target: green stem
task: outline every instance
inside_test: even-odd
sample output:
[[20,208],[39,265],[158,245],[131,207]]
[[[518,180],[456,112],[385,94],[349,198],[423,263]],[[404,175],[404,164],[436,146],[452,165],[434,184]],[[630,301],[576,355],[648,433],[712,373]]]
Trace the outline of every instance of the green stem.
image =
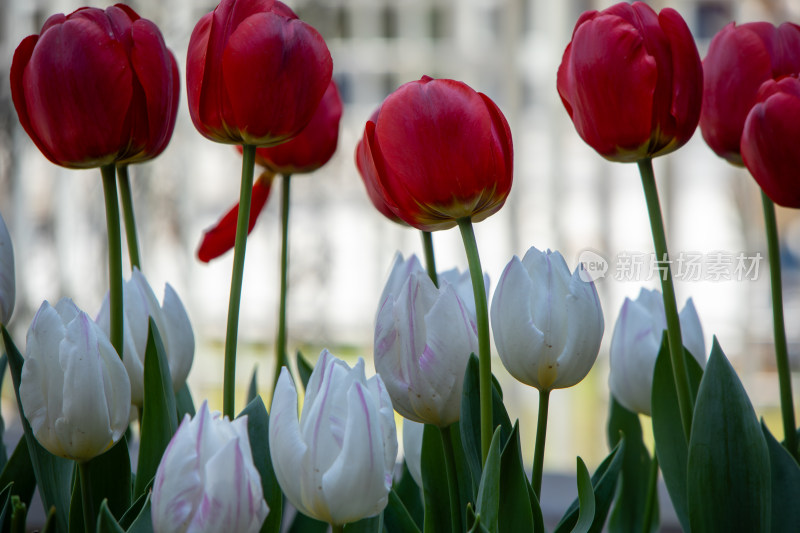
[[460,500],[459,496],[455,454],[450,427],[444,428],[439,427],[443,443],[444,449],[445,462],[450,500],[450,505],[451,525],[453,533],[460,533],[462,529],[461,522]]
[[111,164],[101,167],[101,171],[104,191],[107,229],[110,296],[110,340],[112,345],[116,350],[121,359],[123,355],[123,340],[124,314],[122,272],[120,216],[117,195],[117,191],[115,179],[115,165]]
[[538,417],[533,466],[532,479],[533,490],[540,501],[543,472],[543,461],[545,448],[549,401],[550,390],[539,390],[539,400]]
[[425,258],[426,268],[429,275],[434,284],[438,287],[438,277],[436,269],[435,258],[432,237],[432,233],[428,231],[421,231]]
[[223,393],[223,414],[233,421],[234,415],[235,393],[235,374],[239,313],[248,227],[255,163],[255,146],[243,145],[243,156],[240,197],[234,253],[234,257],[227,323],[225,350]]
[[96,528],[96,513],[94,507],[93,495],[91,489],[91,485],[89,482],[89,469],[86,462],[78,462],[80,484],[81,490],[82,506],[84,518],[85,533],[93,533]]
[[280,293],[278,319],[278,328],[276,336],[275,357],[275,370],[273,374],[273,385],[272,390],[274,391],[283,366],[288,366],[288,357],[286,349],[286,311],[289,243],[288,238],[290,199],[290,186],[291,174],[284,174],[282,182],[281,209],[281,238]]
[[674,289],[665,233],[653,168],[651,158],[646,158],[638,162],[639,169],[645,196],[658,265],[663,269],[663,273],[660,277],[667,325],[667,333],[673,373],[676,387],[678,404],[685,438],[688,443],[691,430],[693,407],[693,400],[690,388],[680,327],[679,317]]
[[492,397],[491,387],[492,381],[488,307],[481,264],[474,232],[470,218],[466,217],[458,220],[459,227],[467,256],[474,294],[478,332],[479,352],[479,387],[481,426],[480,431],[481,439],[482,463],[485,463],[491,442],[493,425],[492,416]]
[[331,529],[332,533],[343,533],[344,529],[344,525],[339,525],[331,524]]
[[785,447],[795,459],[799,459],[798,442],[796,431],[790,368],[788,354],[783,309],[780,255],[778,232],[774,205],[767,195],[761,192],[768,248],[773,311],[774,345],[778,375]]
[[135,217],[128,170],[128,165],[117,165],[117,174],[123,215],[125,223],[126,238],[131,266],[131,268],[135,267],[141,270],[141,264]]
[[653,457],[651,461],[649,475],[648,479],[647,494],[643,516],[642,533],[649,533],[652,520],[656,502],[658,497],[657,490],[657,484],[659,468],[658,458],[654,449]]

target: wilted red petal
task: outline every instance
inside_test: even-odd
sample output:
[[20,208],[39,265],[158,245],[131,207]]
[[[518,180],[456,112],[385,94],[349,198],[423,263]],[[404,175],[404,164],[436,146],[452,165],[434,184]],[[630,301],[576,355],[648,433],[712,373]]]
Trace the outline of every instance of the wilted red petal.
[[[234,247],[239,208],[238,202],[212,227],[205,230],[199,247],[197,251],[197,256],[199,260],[206,263],[220,256]],[[248,234],[251,232],[268,199],[274,174],[264,173],[256,181],[252,190],[251,205],[248,228]]]

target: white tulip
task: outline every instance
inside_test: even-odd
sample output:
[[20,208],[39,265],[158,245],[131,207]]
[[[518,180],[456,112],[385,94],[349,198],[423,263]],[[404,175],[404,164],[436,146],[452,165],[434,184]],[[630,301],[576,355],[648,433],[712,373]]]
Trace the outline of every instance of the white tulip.
[[[640,293],[636,300],[625,299],[615,325],[610,348],[610,367],[609,386],[612,394],[622,406],[631,411],[647,415],[651,415],[651,394],[655,365],[667,324],[662,295],[658,290],[641,289]],[[705,367],[706,358],[705,343],[699,317],[690,297],[679,315],[683,344],[702,367]]]
[[[131,380],[132,404],[141,407],[143,402],[143,370],[149,324],[149,317],[153,318],[163,342],[169,367],[174,391],[178,391],[184,384],[190,371],[194,356],[195,344],[192,327],[184,307],[176,292],[168,283],[165,287],[163,305],[160,305],[153,291],[145,278],[138,269],[134,268],[130,279],[124,283],[123,289],[124,311],[125,317],[123,335],[123,361]],[[110,330],[110,308],[109,299],[107,294],[96,321],[108,335]]]
[[263,494],[260,475],[253,462],[247,427],[247,416],[242,416],[232,422],[218,413],[211,413],[205,400],[193,419],[187,414],[164,452],[154,480],[152,496],[152,522],[155,533],[214,533],[224,531],[240,533],[257,533],[269,512]]
[[270,453],[277,480],[289,501],[301,512],[316,519],[339,525],[379,514],[387,504],[398,447],[393,411],[389,396],[379,375],[366,380],[362,358],[351,368],[324,349],[308,382],[301,416],[298,422],[298,400],[295,386],[287,370],[283,368],[274,393],[269,428]]
[[479,353],[474,299],[469,275],[451,271],[440,276],[438,289],[414,256],[405,261],[398,255],[384,290],[376,318],[374,345],[375,368],[385,382],[396,411],[404,417],[417,422],[446,427],[459,420],[464,376],[471,353]]
[[21,375],[20,396],[23,410],[35,436],[42,446],[55,455],[79,461],[86,461],[104,452],[121,438],[128,426],[130,405],[130,383],[125,369],[118,355],[101,329],[69,299],[62,299],[53,308],[45,301],[35,316],[27,335],[26,356]]
[[543,391],[574,386],[586,376],[596,360],[604,330],[604,319],[597,292],[593,282],[581,279],[579,266],[572,275],[560,252],[542,252],[532,246],[521,261],[515,256],[507,265],[498,283],[491,306],[491,319],[495,343],[502,362],[511,375],[521,382]]
[[423,484],[421,468],[421,457],[424,428],[424,424],[419,423],[403,418],[403,447],[406,464],[411,475],[418,487],[422,488]]
[[10,236],[1,214],[0,217],[0,325],[8,324],[12,315],[15,303],[15,272],[13,246]]

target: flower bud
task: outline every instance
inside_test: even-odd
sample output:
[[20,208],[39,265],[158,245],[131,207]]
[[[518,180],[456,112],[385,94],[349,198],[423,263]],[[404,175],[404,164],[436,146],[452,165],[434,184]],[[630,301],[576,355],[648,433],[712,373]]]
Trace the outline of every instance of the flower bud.
[[260,475],[253,462],[247,427],[247,416],[242,416],[232,422],[218,413],[210,413],[206,400],[192,419],[187,414],[166,449],[156,472],[152,495],[152,522],[155,533],[213,533],[224,531],[243,533],[257,533],[269,512],[263,495]]
[[36,438],[43,447],[55,455],[82,462],[102,454],[121,438],[128,427],[130,406],[130,382],[122,362],[102,330],[70,300],[65,298],[52,307],[46,300],[35,316],[27,335],[26,356],[21,375],[20,396],[23,410]]
[[0,325],[8,324],[13,313],[15,302],[15,271],[13,247],[10,235],[1,214],[0,215]]
[[[143,401],[143,370],[149,327],[149,319],[153,317],[164,345],[174,390],[179,390],[185,383],[193,361],[195,345],[192,327],[182,302],[172,287],[166,283],[163,305],[159,303],[145,278],[138,269],[134,267],[131,278],[125,282],[123,287],[124,311],[125,317],[123,335],[123,361],[131,382],[131,399],[133,404],[141,408]],[[97,322],[107,334],[110,328],[110,303],[107,295],[97,317]]]
[[532,246],[521,261],[515,256],[506,266],[494,295],[491,307],[491,319],[496,348],[504,365],[511,375],[521,382],[543,391],[574,386],[584,378],[592,367],[597,357],[604,330],[604,319],[596,288],[592,281],[583,281],[580,266],[571,274],[560,252],[542,252]]
[[362,358],[353,369],[324,349],[309,380],[299,422],[297,415],[298,406],[296,389],[288,371],[283,368],[273,398],[269,430],[270,452],[277,479],[288,500],[301,512],[316,519],[339,525],[379,514],[387,505],[398,447],[392,404],[379,375],[366,380]]
[[464,376],[470,354],[479,352],[474,298],[469,273],[447,272],[439,277],[440,287],[436,287],[415,256],[405,260],[398,254],[382,295],[376,318],[374,345],[375,366],[385,383],[395,409],[399,414],[413,421],[445,427],[459,420]]
[[[625,299],[615,325],[610,348],[610,367],[609,386],[612,394],[617,401],[628,410],[647,415],[651,415],[651,392],[656,361],[667,325],[662,295],[658,290],[648,290],[643,288],[636,300]],[[685,346],[701,366],[705,366],[706,356],[704,338],[699,318],[691,298],[689,298],[679,316],[682,338]]]

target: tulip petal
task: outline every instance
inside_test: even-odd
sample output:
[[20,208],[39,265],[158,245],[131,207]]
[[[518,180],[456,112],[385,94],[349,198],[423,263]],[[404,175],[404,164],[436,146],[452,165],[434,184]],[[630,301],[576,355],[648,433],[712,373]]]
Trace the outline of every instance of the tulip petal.
[[705,368],[707,356],[705,345],[705,341],[699,316],[693,302],[692,298],[689,298],[679,314],[679,321],[681,325],[682,341],[685,347],[693,356],[697,361],[701,368]]
[[15,268],[13,246],[12,240],[1,214],[0,217],[0,324],[8,324],[12,315],[14,309],[16,296],[15,275]]
[[195,347],[195,341],[192,327],[187,313],[179,297],[171,285],[166,283],[162,309],[167,335],[169,367],[174,390],[179,390],[185,383],[193,363]]

